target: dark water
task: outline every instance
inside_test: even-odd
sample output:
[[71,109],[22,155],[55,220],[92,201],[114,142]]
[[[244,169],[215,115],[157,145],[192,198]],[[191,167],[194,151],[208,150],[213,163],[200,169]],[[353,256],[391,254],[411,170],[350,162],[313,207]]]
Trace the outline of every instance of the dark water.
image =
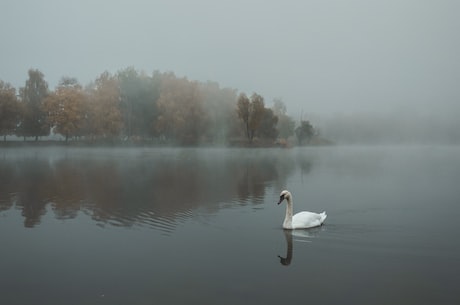
[[[460,262],[460,146],[447,147],[343,147],[261,150],[227,149],[91,149],[65,148],[1,149],[0,156],[0,304],[281,304],[285,303],[358,304],[459,304]],[[285,206],[276,206],[280,190],[287,188],[293,193],[295,210],[327,211],[328,217],[324,227],[290,233],[281,229]]]

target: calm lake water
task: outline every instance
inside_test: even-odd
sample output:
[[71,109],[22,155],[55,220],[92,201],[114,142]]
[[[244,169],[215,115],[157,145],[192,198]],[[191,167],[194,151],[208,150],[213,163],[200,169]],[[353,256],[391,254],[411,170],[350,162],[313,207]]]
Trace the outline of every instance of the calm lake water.
[[[2,148],[0,152],[0,304],[283,304],[460,304],[460,237],[460,146],[385,147],[342,147],[275,149],[196,149],[140,148],[106,149],[76,148]],[[282,189],[290,189],[294,200],[294,210],[326,211],[328,215],[325,225],[319,228],[289,232],[281,229],[286,204],[276,205]]]

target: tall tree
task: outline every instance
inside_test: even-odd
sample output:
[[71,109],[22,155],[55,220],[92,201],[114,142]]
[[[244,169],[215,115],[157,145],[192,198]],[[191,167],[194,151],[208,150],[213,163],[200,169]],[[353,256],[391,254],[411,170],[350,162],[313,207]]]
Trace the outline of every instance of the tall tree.
[[39,136],[44,136],[49,135],[50,127],[47,122],[46,114],[42,107],[43,102],[48,94],[48,84],[44,79],[43,73],[38,70],[30,69],[28,72],[29,77],[24,87],[20,89],[20,93],[24,108],[23,116],[20,125],[20,135],[25,137],[34,136],[37,141]]
[[249,142],[252,142],[255,135],[263,119],[265,110],[264,101],[263,97],[257,93],[253,93],[250,99],[243,93],[241,93],[238,98],[237,103],[237,112],[239,117],[243,122],[245,126],[246,131],[246,135]]
[[129,139],[132,135],[137,136],[144,137],[151,134],[151,125],[156,113],[156,102],[159,97],[159,83],[155,82],[153,78],[148,76],[143,73],[138,73],[134,68],[130,67],[118,72],[117,76],[119,81],[121,101],[121,107],[124,123],[124,133]]
[[6,140],[6,136],[14,134],[19,123],[21,112],[21,108],[18,100],[16,96],[16,89],[10,86],[11,85],[0,80],[0,135],[3,135],[5,142]]
[[105,139],[114,139],[120,135],[123,125],[122,115],[120,109],[120,93],[118,79],[107,72],[103,72],[95,82],[93,88],[89,89],[90,93],[89,104],[89,132],[93,137],[97,137]]
[[250,141],[250,130],[249,126],[250,116],[250,107],[251,103],[250,100],[245,93],[240,93],[237,100],[237,111],[238,117],[242,120],[245,127],[246,136]]
[[253,138],[262,122],[263,118],[264,118],[265,112],[264,98],[260,95],[254,92],[251,96],[250,118],[249,122],[250,134],[250,141],[252,142]]
[[78,136],[82,136],[87,120],[87,101],[86,96],[82,88],[78,83],[76,79],[70,78],[62,78],[60,83],[56,90],[49,95],[45,100],[43,107],[48,115],[48,122],[54,129],[58,133],[64,136],[67,143],[69,137]]
[[177,78],[172,74],[165,74],[162,80],[160,97],[158,101],[158,117],[156,123],[158,134],[169,140],[174,140],[178,141],[182,144],[195,144],[199,142],[204,133],[208,123],[208,118],[203,105],[203,99],[197,82],[192,82],[184,78]]

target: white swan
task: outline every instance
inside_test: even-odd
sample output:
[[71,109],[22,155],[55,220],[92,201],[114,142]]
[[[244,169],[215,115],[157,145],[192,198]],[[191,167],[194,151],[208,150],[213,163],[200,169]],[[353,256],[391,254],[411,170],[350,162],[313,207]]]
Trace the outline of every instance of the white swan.
[[304,211],[298,213],[293,216],[293,203],[292,196],[290,192],[285,190],[280,193],[280,199],[278,205],[284,200],[286,199],[287,203],[286,210],[286,215],[283,224],[283,229],[303,229],[321,226],[325,220],[327,216],[325,212],[320,213],[316,213]]

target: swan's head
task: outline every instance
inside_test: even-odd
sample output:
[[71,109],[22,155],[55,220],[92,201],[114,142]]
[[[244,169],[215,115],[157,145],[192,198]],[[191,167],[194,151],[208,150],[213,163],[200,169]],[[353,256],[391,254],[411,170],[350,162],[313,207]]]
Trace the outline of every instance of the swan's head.
[[280,194],[280,198],[278,204],[278,205],[286,199],[287,200],[289,200],[291,197],[291,195],[289,191],[285,190],[283,190]]

